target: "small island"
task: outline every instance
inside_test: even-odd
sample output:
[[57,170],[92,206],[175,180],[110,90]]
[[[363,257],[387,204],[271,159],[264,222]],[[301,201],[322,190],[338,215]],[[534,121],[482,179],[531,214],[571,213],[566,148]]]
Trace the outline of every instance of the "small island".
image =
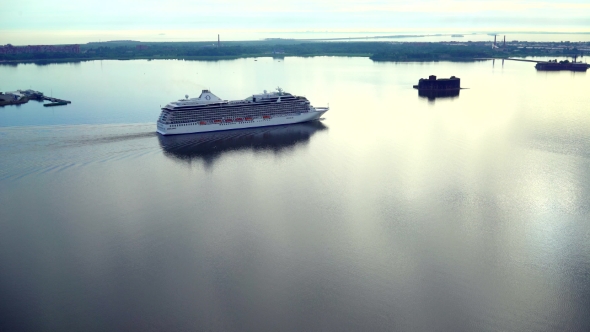
[[98,42],[77,45],[28,45],[16,46],[9,44],[0,47],[0,64],[8,65],[29,62],[41,64],[47,63],[74,62],[98,60],[120,60],[143,59],[149,60],[166,59],[193,60],[221,60],[260,57],[282,57],[297,56],[301,57],[330,56],[367,57],[374,61],[409,62],[453,61],[478,61],[496,58],[502,58],[536,56],[577,56],[590,49],[590,42],[536,42],[508,41],[500,45],[492,41],[466,41],[422,42],[380,41],[331,40],[279,39],[249,41],[171,42],[144,42],[129,40]]
[[0,106],[11,105],[18,105],[27,103],[30,100],[36,100],[41,102],[46,100],[51,102],[42,105],[48,107],[55,106],[66,105],[71,103],[71,101],[64,100],[52,97],[45,96],[42,92],[32,90],[28,89],[29,90],[19,90],[11,92],[4,93],[0,92]]
[[0,92],[0,106],[11,105],[17,105],[26,103],[30,100],[39,100],[39,101],[43,100],[44,95],[40,92],[32,90],[18,90],[11,92]]

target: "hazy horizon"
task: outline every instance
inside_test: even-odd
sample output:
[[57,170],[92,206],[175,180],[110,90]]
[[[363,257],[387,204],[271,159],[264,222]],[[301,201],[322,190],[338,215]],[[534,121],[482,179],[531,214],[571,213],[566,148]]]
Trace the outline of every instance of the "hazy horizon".
[[212,3],[202,1],[172,0],[164,3],[152,0],[136,1],[93,0],[78,3],[62,0],[47,2],[36,0],[7,0],[0,3],[0,44],[33,44],[82,43],[103,40],[132,39],[142,41],[197,41],[214,40],[217,34],[222,34],[225,40],[243,40],[276,37],[283,35],[306,33],[399,33],[474,33],[505,32],[590,33],[590,3],[579,0],[569,0],[565,2],[550,0],[532,2],[524,0],[512,1],[421,0],[408,3],[400,0],[363,2],[355,1],[271,1],[242,2],[234,0],[223,0]]
[[[388,39],[402,42],[419,41],[428,42],[450,40],[451,34],[464,34],[462,41],[481,41],[487,38],[492,40],[491,34],[496,33],[500,36],[507,35],[507,40],[536,41],[553,41],[590,42],[590,32],[561,32],[549,31],[545,32],[535,31],[495,31],[469,32],[457,30],[447,31],[434,30],[430,31],[335,31],[331,30],[321,31],[208,31],[130,31],[126,30],[117,31],[11,31],[0,36],[0,45],[10,44],[15,46],[34,45],[84,44],[94,42],[124,41],[128,40],[142,42],[216,42],[220,34],[222,43],[226,41],[241,41],[260,40],[268,38],[299,39],[323,39],[348,37],[353,39],[358,38],[394,35],[417,35],[433,36],[441,34],[440,40],[431,40],[426,37],[400,38]],[[374,39],[374,41],[389,41],[382,39]]]

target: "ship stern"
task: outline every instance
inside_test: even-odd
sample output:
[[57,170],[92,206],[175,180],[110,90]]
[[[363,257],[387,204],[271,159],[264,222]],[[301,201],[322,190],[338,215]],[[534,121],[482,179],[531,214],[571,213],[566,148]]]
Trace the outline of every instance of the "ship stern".
[[166,129],[165,125],[158,121],[157,124],[157,133],[158,133],[162,135],[167,135]]

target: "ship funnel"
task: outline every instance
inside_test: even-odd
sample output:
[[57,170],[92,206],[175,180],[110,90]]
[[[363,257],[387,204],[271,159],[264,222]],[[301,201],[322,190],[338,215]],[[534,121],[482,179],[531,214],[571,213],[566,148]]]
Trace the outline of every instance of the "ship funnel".
[[203,99],[207,101],[221,101],[221,99],[220,98],[213,94],[208,90],[203,90],[203,91],[199,97],[199,99]]

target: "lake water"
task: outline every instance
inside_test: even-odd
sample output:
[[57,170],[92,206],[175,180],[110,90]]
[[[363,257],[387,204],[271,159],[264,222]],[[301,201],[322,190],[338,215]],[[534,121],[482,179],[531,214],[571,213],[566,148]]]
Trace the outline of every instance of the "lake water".
[[[366,58],[296,58],[286,57],[207,62],[167,60],[155,61],[97,61],[72,64],[0,66],[0,91],[32,88],[73,102],[67,106],[45,108],[38,102],[0,108],[0,331],[492,331],[590,331],[590,101],[590,73],[538,72],[527,62],[427,63],[376,63]],[[321,121],[289,126],[166,137],[154,133],[160,105],[187,95],[196,97],[206,87],[223,99],[239,99],[277,86],[308,98],[316,106],[331,106]],[[430,74],[460,77],[464,88],[458,96],[435,98],[421,97],[411,86]]]

